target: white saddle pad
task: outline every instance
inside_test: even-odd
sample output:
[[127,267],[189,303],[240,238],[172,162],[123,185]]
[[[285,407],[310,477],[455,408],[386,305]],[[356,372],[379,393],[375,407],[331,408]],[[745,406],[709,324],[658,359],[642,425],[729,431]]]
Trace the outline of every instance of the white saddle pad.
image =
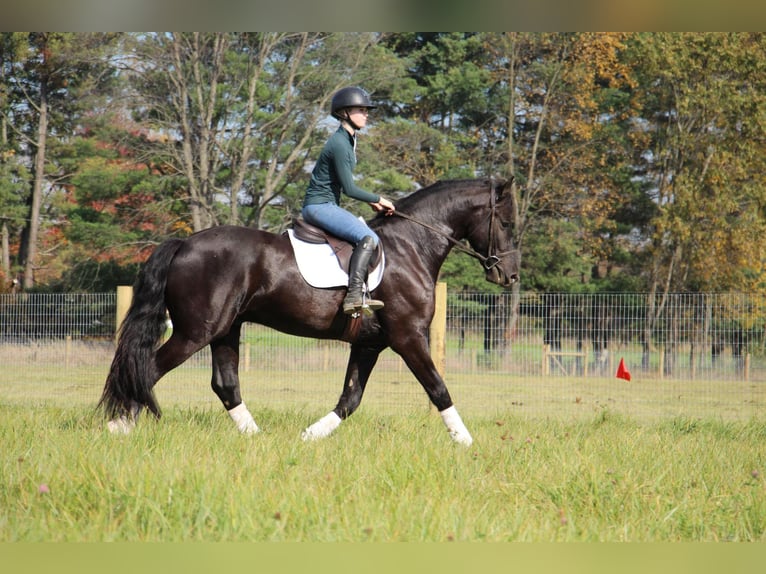
[[[288,229],[288,235],[294,251],[298,267],[303,277],[311,286],[319,288],[327,288],[348,285],[348,274],[342,269],[332,248],[329,244],[315,244],[306,242],[295,237],[292,229]],[[385,253],[383,253],[380,262],[368,275],[367,288],[371,292],[381,283],[385,266]]]

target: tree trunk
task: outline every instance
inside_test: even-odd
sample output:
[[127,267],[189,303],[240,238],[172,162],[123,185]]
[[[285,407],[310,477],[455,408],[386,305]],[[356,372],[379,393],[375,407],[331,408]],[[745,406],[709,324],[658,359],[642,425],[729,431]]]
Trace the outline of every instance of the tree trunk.
[[[2,271],[6,277],[10,277],[10,253],[9,244],[10,242],[7,221],[3,220],[0,229],[0,237],[2,242],[1,257]],[[7,122],[4,116],[0,120],[0,145],[2,145],[2,150],[6,148],[8,142],[7,127]]]
[[7,224],[4,220],[0,229],[0,233],[2,244],[2,270],[6,277],[10,277],[10,265],[9,232]]
[[37,263],[38,241],[40,217],[44,179],[44,171],[46,152],[47,126],[48,118],[47,88],[45,82],[41,82],[40,88],[39,118],[34,169],[34,174],[27,240],[27,250],[24,262],[23,289],[31,289],[34,285],[34,273]]

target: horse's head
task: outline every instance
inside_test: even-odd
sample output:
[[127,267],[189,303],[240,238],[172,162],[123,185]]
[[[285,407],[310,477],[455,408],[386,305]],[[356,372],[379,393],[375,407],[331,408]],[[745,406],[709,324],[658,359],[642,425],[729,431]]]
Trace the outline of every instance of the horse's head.
[[[435,265],[441,265],[450,249],[455,248],[481,261],[486,271],[486,279],[507,288],[519,280],[520,255],[514,241],[514,223],[516,219],[515,200],[510,181],[486,179],[440,181],[397,201],[395,215],[415,223],[425,230],[412,237],[414,241],[430,241],[432,237],[440,237],[447,240],[438,242],[446,251],[435,250]],[[384,216],[378,214],[378,222],[384,221]],[[464,245],[463,240],[467,240],[470,245]],[[438,267],[433,270],[435,275],[438,271]]]
[[467,238],[472,248],[479,254],[486,272],[486,280],[507,288],[519,280],[520,254],[514,243],[515,199],[511,189],[512,180],[504,181],[491,180],[483,199],[483,207],[476,215],[477,222],[470,231]]

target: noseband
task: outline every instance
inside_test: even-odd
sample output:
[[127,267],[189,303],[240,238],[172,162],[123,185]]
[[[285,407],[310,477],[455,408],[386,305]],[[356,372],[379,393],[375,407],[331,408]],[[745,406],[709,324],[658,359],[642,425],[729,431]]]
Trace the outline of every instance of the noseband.
[[[486,256],[478,252],[471,247],[454,238],[440,229],[425,222],[404,213],[395,210],[393,214],[418,224],[431,230],[449,241],[459,250],[481,261],[484,268],[488,271],[498,265],[502,258],[514,252],[514,250],[509,250],[498,253],[493,253],[495,242],[497,224],[496,215],[496,196],[494,186],[494,179],[490,178],[490,210],[489,217],[490,221],[488,233],[488,252]],[[466,235],[470,236],[475,228],[483,222],[483,220]]]
[[488,234],[488,251],[487,256],[481,259],[484,268],[488,271],[497,265],[502,258],[514,252],[514,250],[509,250],[495,254],[492,253],[495,247],[497,234],[496,201],[496,195],[494,187],[494,179],[490,178],[490,212],[489,216],[490,220]]

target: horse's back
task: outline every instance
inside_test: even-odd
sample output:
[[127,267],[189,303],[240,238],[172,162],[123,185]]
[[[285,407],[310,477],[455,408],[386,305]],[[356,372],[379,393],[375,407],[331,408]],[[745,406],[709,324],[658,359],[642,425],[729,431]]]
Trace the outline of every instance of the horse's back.
[[225,259],[230,258],[251,263],[253,257],[270,256],[272,251],[276,255],[282,255],[289,252],[289,242],[285,237],[269,232],[242,226],[225,225],[209,228],[196,233],[187,238],[184,246],[179,252],[179,256],[188,257],[211,257],[215,259]]
[[223,225],[205,229],[190,236],[185,240],[188,246],[195,249],[210,249],[214,250],[229,249],[241,250],[247,246],[252,247],[279,242],[281,236],[266,231],[243,226]]
[[285,258],[290,255],[288,240],[278,235],[260,230],[239,226],[218,226],[201,231],[188,237],[177,253],[169,270],[168,285],[169,289],[177,288],[184,291],[197,291],[236,287],[246,290],[253,272],[261,277],[286,264]]

